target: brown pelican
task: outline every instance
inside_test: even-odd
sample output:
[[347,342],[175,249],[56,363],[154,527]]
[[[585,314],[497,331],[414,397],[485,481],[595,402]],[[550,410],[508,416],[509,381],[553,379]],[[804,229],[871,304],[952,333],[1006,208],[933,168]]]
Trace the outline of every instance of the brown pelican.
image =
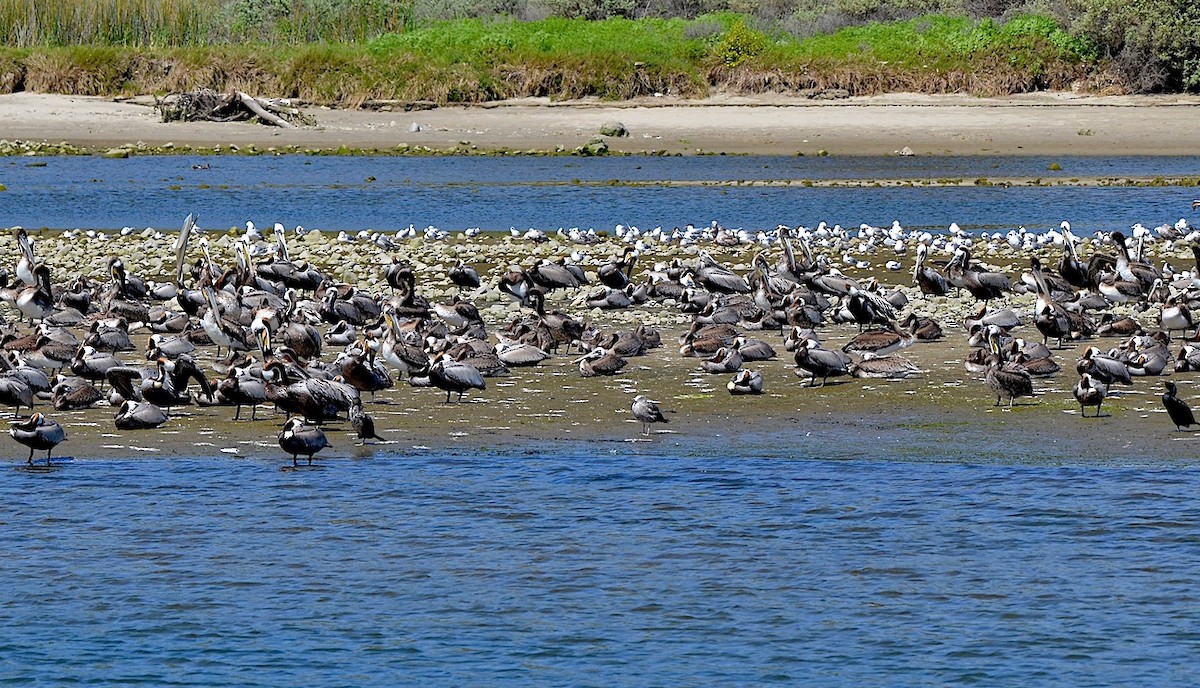
[[1144,297],[1155,279],[1161,279],[1161,275],[1153,267],[1140,263],[1133,263],[1130,258],[1124,235],[1120,232],[1113,232],[1111,239],[1117,251],[1117,257],[1114,271],[1098,281],[1098,289],[1109,301],[1116,303],[1138,301]]
[[794,359],[798,369],[797,373],[806,372],[811,376],[809,386],[816,386],[816,376],[822,377],[822,387],[830,376],[848,375],[851,362],[851,358],[842,352],[820,348],[814,340],[800,340],[795,350]]
[[587,308],[594,308],[604,310],[613,310],[627,308],[633,304],[632,299],[628,296],[624,290],[613,289],[608,287],[603,287],[589,293],[585,299],[585,304]]
[[745,337],[738,337],[735,341],[736,347],[740,353],[744,361],[749,362],[769,360],[774,359],[777,355],[776,351],[766,342],[756,339],[749,339]]
[[429,368],[429,377],[432,385],[447,392],[446,403],[450,403],[450,397],[452,393],[458,393],[458,402],[461,402],[463,394],[470,389],[486,390],[486,384],[480,371],[468,364],[452,360],[446,357],[442,357],[435,361]]
[[1009,308],[1002,308],[989,311],[984,303],[980,305],[974,317],[964,317],[964,325],[969,332],[975,324],[986,326],[994,325],[1009,330],[1022,324],[1020,318]]
[[867,358],[858,363],[851,366],[850,375],[860,378],[904,379],[921,372],[919,368],[906,358],[896,355],[888,355],[879,357]]
[[992,299],[1001,297],[1005,292],[1011,291],[1011,284],[1007,276],[1001,273],[982,270],[972,264],[970,250],[964,246],[960,246],[947,268],[947,272],[952,282],[958,281],[978,300],[986,303]]
[[844,345],[842,350],[847,353],[856,353],[867,358],[886,355],[907,347],[913,343],[915,338],[911,333],[903,331],[895,321],[890,321],[889,327],[869,330],[859,334]]
[[1200,370],[1200,345],[1189,343],[1184,343],[1176,356],[1176,361],[1175,372],[1188,372]]
[[868,291],[861,290],[856,287],[852,286],[848,292],[845,304],[855,323],[859,325],[860,333],[865,326],[874,325],[885,325],[895,318],[896,314],[892,305],[879,295]]
[[662,413],[656,401],[652,401],[647,395],[637,395],[634,400],[631,409],[634,416],[642,425],[643,435],[650,435],[650,424],[659,422],[664,423],[670,422]]
[[1165,382],[1166,391],[1161,398],[1164,406],[1172,422],[1178,431],[1196,424],[1193,413],[1187,403],[1177,397],[1177,387],[1175,383],[1169,380]]
[[913,280],[921,290],[922,294],[936,296],[945,296],[949,290],[949,286],[943,276],[934,269],[925,266],[928,254],[928,247],[923,243],[918,245],[916,260],[913,270]]
[[576,288],[587,282],[586,278],[580,279],[581,275],[568,268],[576,266],[568,266],[565,261],[554,262],[547,259],[543,259],[533,266],[526,274],[533,283],[547,292],[557,289]]
[[1045,344],[1052,337],[1057,339],[1061,348],[1064,340],[1072,335],[1071,322],[1065,309],[1052,296],[1039,259],[1035,255],[1031,260],[1031,268],[1037,288],[1037,296],[1034,308],[1034,322],[1036,327],[1043,335]]
[[997,395],[995,406],[999,406],[1002,396],[1008,395],[1010,409],[1018,396],[1034,396],[1030,374],[1015,364],[1004,362],[999,343],[999,335],[994,332],[989,339],[992,353],[985,376],[985,380],[988,385]]
[[[245,368],[236,368],[231,368],[226,378],[218,384],[218,393],[226,402],[236,404],[235,421],[240,419],[240,410],[243,405],[250,405],[252,409],[251,420],[256,420],[256,413],[257,405],[266,401],[266,388],[263,379],[248,374]],[[253,359],[248,359],[249,363],[253,364]]]
[[478,289],[481,285],[481,280],[478,271],[474,267],[467,265],[460,259],[455,266],[449,269],[448,274],[450,281],[461,288],[472,289]]
[[17,279],[25,286],[34,286],[38,283],[33,271],[37,263],[33,253],[32,246],[25,229],[21,227],[16,227],[16,240],[21,257],[18,262],[15,270]]
[[323,448],[331,447],[324,433],[319,427],[307,425],[298,418],[291,418],[286,422],[278,435],[278,444],[285,453],[291,454],[293,459],[293,466],[297,465],[298,455],[303,454],[308,457],[308,465],[312,465],[313,456]]
[[701,366],[704,371],[711,374],[725,374],[739,371],[743,364],[743,359],[739,350],[735,347],[721,347],[713,356],[701,362]]
[[66,411],[92,407],[90,406],[104,398],[98,389],[89,382],[79,377],[70,377],[56,376],[57,381],[52,390],[52,403],[57,410]]
[[942,338],[944,333],[940,324],[935,320],[929,317],[919,316],[915,313],[910,313],[900,325],[907,328],[917,341],[925,342],[934,341]]
[[126,400],[121,406],[114,417],[114,423],[117,429],[128,430],[149,429],[158,427],[167,421],[168,417],[162,409],[151,403]]
[[1060,225],[1064,239],[1064,254],[1060,260],[1058,269],[1064,280],[1074,287],[1080,289],[1086,289],[1093,286],[1089,279],[1087,268],[1080,262],[1075,247],[1076,237],[1072,234],[1069,222],[1063,221]]
[[28,463],[32,465],[34,451],[47,450],[46,461],[49,466],[53,448],[67,439],[64,429],[58,422],[47,418],[41,412],[32,414],[30,418],[22,422],[14,423],[9,433],[16,441],[30,448]]
[[529,304],[536,312],[542,324],[546,329],[550,337],[552,348],[557,349],[558,344],[567,344],[569,349],[571,343],[580,339],[583,329],[583,323],[565,313],[555,310],[547,312],[545,308],[545,293],[539,289],[534,289],[529,292],[527,299]]
[[744,369],[737,373],[727,384],[727,389],[731,395],[757,395],[763,393],[763,378],[761,372],[748,369]]
[[392,257],[392,262],[385,270],[385,281],[391,288],[394,293],[397,288],[406,289],[407,285],[406,281],[407,277],[413,275],[411,263],[407,260],[402,260],[396,257]]
[[0,406],[11,406],[15,409],[12,417],[16,418],[22,405],[33,409],[34,392],[28,383],[19,377],[7,374],[0,377]]
[[340,412],[347,411],[352,404],[357,392],[353,387],[323,378],[311,377],[292,382],[293,375],[280,359],[272,359],[263,365],[263,372],[267,399],[289,415],[299,414],[312,421],[319,422],[336,418]]
[[33,268],[35,284],[20,291],[16,296],[15,305],[25,318],[31,320],[43,320],[54,313],[54,302],[52,294],[50,268],[44,264],[39,264]]
[[1185,301],[1178,296],[1172,295],[1161,307],[1159,320],[1162,327],[1169,332],[1176,330],[1186,331],[1194,328],[1193,316]]
[[154,359],[160,356],[171,359],[175,359],[183,355],[193,352],[196,348],[195,344],[185,336],[169,336],[159,333],[148,335],[146,349],[148,359]]
[[743,293],[747,294],[751,292],[750,286],[745,279],[721,265],[705,251],[701,251],[699,258],[699,266],[696,270],[696,280],[706,288],[715,292],[728,293]]
[[550,354],[532,344],[511,342],[505,343],[496,344],[495,352],[502,363],[508,366],[518,367],[523,366],[534,366],[549,358]]
[[434,311],[449,327],[457,329],[472,323],[483,322],[477,308],[473,303],[466,301],[455,295],[450,304],[434,304]]
[[1095,334],[1102,335],[1119,335],[1123,336],[1141,334],[1143,330],[1140,324],[1134,319],[1128,316],[1118,317],[1111,313],[1105,313],[1101,318],[1099,325],[1096,327]]
[[581,376],[588,377],[602,375],[610,376],[615,375],[627,365],[627,360],[601,347],[596,347],[586,355],[572,361],[578,365]]
[[1099,349],[1093,346],[1086,349],[1082,358],[1077,362],[1076,369],[1079,374],[1089,374],[1095,379],[1106,384],[1112,384],[1118,382],[1128,385],[1133,385],[1128,367],[1125,363],[1110,356],[1101,353]]
[[603,265],[597,270],[597,278],[603,284],[614,289],[624,289],[630,282],[631,274],[637,259],[637,253],[635,247],[629,246],[624,249],[621,257]]
[[1073,389],[1073,395],[1080,405],[1082,415],[1086,417],[1086,406],[1096,406],[1096,418],[1101,416],[1101,406],[1107,394],[1108,386],[1085,372]]
[[75,356],[70,365],[72,372],[86,379],[97,381],[105,379],[106,372],[111,368],[124,365],[116,357],[108,353],[97,352],[92,346],[82,346],[77,351]]

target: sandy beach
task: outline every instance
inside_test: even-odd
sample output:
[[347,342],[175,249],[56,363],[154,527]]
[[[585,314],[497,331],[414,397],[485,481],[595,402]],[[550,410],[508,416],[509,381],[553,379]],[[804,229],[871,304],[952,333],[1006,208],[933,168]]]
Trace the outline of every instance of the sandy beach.
[[403,103],[378,110],[306,109],[318,121],[317,127],[289,130],[244,123],[161,123],[149,97],[126,100],[30,93],[0,95],[0,139],[60,142],[97,149],[139,142],[154,147],[169,143],[199,147],[234,144],[271,147],[388,149],[403,145],[435,149],[466,148],[546,151],[571,150],[588,142],[606,122],[617,121],[626,126],[630,136],[607,139],[612,152],[637,152],[811,155],[894,155],[906,148],[916,155],[1188,155],[1200,154],[1200,97],[1179,95],[1090,97],[1066,93],[1040,93],[993,99],[908,94],[820,101],[777,95],[753,97],[718,96],[698,101],[653,98],[617,103],[590,101],[553,102],[537,99],[405,111]]

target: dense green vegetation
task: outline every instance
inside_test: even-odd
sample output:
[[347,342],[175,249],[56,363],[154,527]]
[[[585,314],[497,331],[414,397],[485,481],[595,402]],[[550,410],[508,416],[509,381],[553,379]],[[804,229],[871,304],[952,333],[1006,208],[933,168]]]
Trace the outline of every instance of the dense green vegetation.
[[242,89],[348,106],[375,98],[469,102],[517,96],[624,98],[657,93],[699,97],[716,89],[747,92],[843,89],[852,95],[899,91],[1001,94],[1074,85],[1113,92],[1200,90],[1200,3],[1185,0],[483,0],[94,0],[0,0],[0,93],[23,89],[91,94],[166,92],[201,87]]

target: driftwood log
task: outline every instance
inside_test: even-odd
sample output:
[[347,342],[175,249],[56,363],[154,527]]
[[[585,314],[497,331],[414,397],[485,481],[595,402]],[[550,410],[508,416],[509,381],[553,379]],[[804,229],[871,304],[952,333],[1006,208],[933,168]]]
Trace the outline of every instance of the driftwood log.
[[174,94],[160,99],[156,97],[155,107],[159,112],[163,122],[182,121],[203,121],[224,122],[257,120],[265,124],[287,128],[315,125],[315,120],[282,99],[258,99],[236,89],[223,94],[206,88],[193,91]]

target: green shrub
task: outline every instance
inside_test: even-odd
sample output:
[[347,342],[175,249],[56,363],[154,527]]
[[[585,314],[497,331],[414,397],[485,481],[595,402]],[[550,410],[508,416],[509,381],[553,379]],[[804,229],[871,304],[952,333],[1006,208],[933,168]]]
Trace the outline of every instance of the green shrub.
[[748,28],[743,20],[738,20],[722,35],[715,49],[715,54],[718,60],[727,67],[736,67],[762,52],[768,42],[763,34]]

